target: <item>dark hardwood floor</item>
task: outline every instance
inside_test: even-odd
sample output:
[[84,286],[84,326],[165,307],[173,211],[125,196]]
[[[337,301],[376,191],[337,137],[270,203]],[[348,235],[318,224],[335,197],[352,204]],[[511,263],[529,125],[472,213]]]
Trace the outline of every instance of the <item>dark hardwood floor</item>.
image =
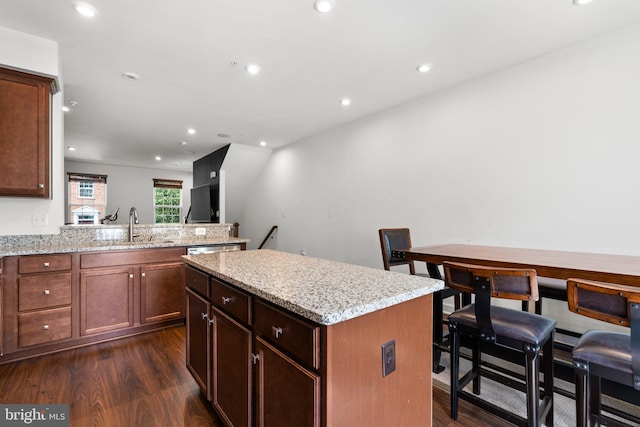
[[[70,404],[70,426],[152,427],[201,426],[222,426],[185,366],[185,327],[181,326],[160,331],[17,362],[0,365],[0,403]],[[490,427],[511,425],[461,400],[458,420],[454,422],[449,417],[449,402],[447,393],[434,387],[433,414],[433,426],[469,426]],[[416,426],[425,425],[417,420]]]

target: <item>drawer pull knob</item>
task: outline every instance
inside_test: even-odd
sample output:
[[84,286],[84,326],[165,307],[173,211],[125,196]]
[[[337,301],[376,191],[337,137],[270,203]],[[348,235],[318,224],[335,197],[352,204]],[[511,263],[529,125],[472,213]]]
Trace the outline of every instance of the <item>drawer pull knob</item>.
[[48,262],[44,262],[43,265],[43,267],[48,268],[50,265],[50,263]]
[[214,323],[214,319],[213,318],[208,320],[209,325],[212,325]]
[[45,289],[43,292],[44,295],[50,295],[50,291],[49,289]]
[[133,279],[134,277],[133,273],[132,275],[131,273],[129,276],[130,279]]
[[222,299],[223,305],[225,305],[231,301],[231,298],[223,296],[222,295]]
[[142,272],[141,275],[142,277],[146,277],[146,273],[144,272]]
[[48,324],[43,326],[43,330],[49,330],[49,325]]
[[206,313],[201,313],[201,316],[203,320],[204,320],[208,318],[208,314]]
[[278,338],[283,335],[283,329],[280,327],[272,326],[272,330],[275,337],[276,338]]
[[255,366],[260,359],[260,355],[258,354],[251,353],[253,359],[253,363]]

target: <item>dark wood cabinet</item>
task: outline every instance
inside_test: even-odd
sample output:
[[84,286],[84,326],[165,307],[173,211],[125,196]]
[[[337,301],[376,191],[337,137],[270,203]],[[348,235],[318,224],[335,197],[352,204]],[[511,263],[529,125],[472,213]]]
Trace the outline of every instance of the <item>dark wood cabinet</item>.
[[247,327],[229,317],[219,310],[214,308],[213,313],[212,390],[212,403],[227,425],[238,426],[252,426],[252,372],[251,351],[252,333]]
[[254,350],[257,356],[256,375],[256,406],[256,427],[298,426],[320,427],[321,384],[320,376],[295,361],[260,337],[256,337]]
[[81,297],[80,308],[80,335],[85,336],[133,326],[134,321],[133,292],[134,276],[133,267],[126,267],[87,270],[80,273],[80,293]]
[[50,101],[52,91],[56,91],[53,79],[1,68],[0,69],[0,196],[21,196],[47,198],[50,196]]
[[[210,302],[202,296],[187,287],[186,296],[186,365],[196,381],[207,400],[211,400],[210,386],[210,359],[211,337],[209,317],[210,311]],[[188,278],[193,274],[188,267],[186,274]]]
[[185,317],[185,306],[183,298],[184,288],[184,264],[181,262],[146,265],[141,267],[141,286],[140,290],[141,298],[141,323],[149,323]]
[[7,361],[45,354],[69,348],[136,334],[183,323],[185,314],[184,279],[184,266],[180,257],[186,252],[184,247],[17,256],[2,257],[1,319],[2,335],[0,363]]

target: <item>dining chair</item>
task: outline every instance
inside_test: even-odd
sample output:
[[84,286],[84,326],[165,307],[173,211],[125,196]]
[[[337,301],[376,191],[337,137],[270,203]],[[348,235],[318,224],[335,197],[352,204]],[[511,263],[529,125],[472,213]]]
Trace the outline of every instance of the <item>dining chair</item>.
[[[532,269],[498,268],[448,262],[444,262],[445,282],[451,288],[475,295],[475,302],[450,314],[448,319],[451,343],[450,366],[451,418],[456,421],[458,414],[458,399],[462,398],[517,425],[538,427],[545,421],[547,426],[553,426],[553,341],[556,322],[536,314],[491,304],[494,297],[524,301],[534,301],[539,298],[536,272]],[[514,351],[524,359],[526,403],[526,418],[507,411],[481,397],[482,351],[488,351],[490,346],[495,346],[492,356],[502,358]],[[465,347],[471,347],[471,369],[460,378],[460,346],[464,341]],[[542,399],[540,399],[540,378],[541,365],[543,374],[542,387]],[[464,389],[472,381],[472,393]],[[509,383],[517,388],[514,381]]]
[[568,279],[567,283],[568,305],[571,312],[621,326],[630,328],[630,333],[590,330],[582,335],[572,352],[576,383],[576,420],[579,427],[590,425],[609,425],[612,420],[601,413],[601,379],[603,378],[618,384],[640,390],[640,289],[635,287],[576,279]]
[[[410,274],[441,279],[440,273],[436,266],[427,266],[429,274],[420,273],[416,274],[414,261],[394,256],[394,251],[411,248],[411,237],[409,228],[385,228],[379,230],[379,236],[384,268],[386,270],[390,270],[392,266],[408,265]],[[455,297],[454,305],[457,310],[460,306],[459,291],[446,287],[433,295],[433,371],[437,373],[442,372],[445,368],[440,365],[440,356],[443,348],[448,350],[448,343],[442,333],[443,325],[443,299],[451,297]]]

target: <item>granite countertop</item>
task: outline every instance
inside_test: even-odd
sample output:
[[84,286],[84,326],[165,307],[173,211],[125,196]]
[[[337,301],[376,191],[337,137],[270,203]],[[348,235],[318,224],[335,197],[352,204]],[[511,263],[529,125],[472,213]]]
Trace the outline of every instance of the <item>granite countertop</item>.
[[338,323],[443,289],[444,283],[440,280],[320,259],[271,250],[249,250],[247,251],[225,252],[212,254],[188,255],[182,257],[185,262],[210,274],[316,323],[326,325]]
[[0,258],[4,256],[48,254],[53,253],[86,252],[112,250],[123,250],[176,247],[193,246],[234,244],[245,243],[249,242],[249,239],[228,237],[230,238],[188,239],[162,240],[138,241],[130,242],[99,241],[80,243],[68,243],[27,246],[20,246],[8,247],[0,249]]

